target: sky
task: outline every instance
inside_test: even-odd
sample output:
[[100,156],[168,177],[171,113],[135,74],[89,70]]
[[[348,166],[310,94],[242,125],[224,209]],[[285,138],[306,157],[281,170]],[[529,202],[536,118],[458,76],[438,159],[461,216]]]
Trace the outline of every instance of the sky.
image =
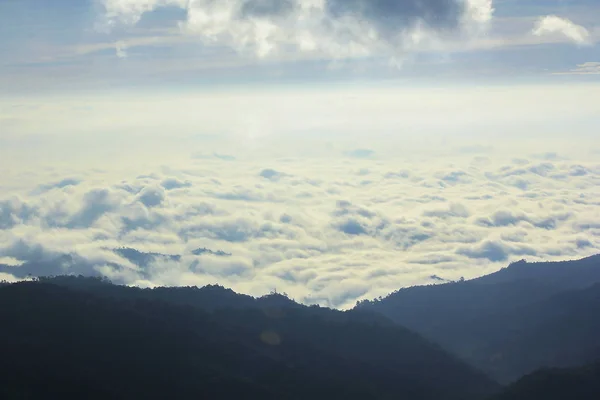
[[[596,145],[600,120],[600,4],[594,0],[425,0],[2,0],[0,12],[0,279],[15,280],[34,274],[102,274],[119,283],[144,286],[221,284],[257,296],[278,289],[303,302],[346,308],[361,299],[377,297],[406,286],[477,277],[523,258],[533,261],[572,259],[597,253],[600,242],[600,145]],[[113,251],[121,246],[164,255],[143,266]]]

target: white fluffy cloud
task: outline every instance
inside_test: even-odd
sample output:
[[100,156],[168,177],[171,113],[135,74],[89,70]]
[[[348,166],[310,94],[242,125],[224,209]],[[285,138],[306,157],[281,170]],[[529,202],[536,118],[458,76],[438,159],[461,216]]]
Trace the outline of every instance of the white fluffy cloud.
[[[379,296],[403,286],[479,276],[499,268],[516,259],[549,260],[582,257],[598,251],[600,244],[599,164],[577,163],[555,157],[554,161],[521,158],[502,162],[480,156],[417,162],[378,160],[376,153],[368,159],[350,159],[342,153],[327,159],[297,159],[250,161],[231,161],[216,157],[190,160],[186,168],[154,167],[142,175],[119,174],[108,177],[100,172],[80,172],[81,179],[46,177],[39,171],[21,191],[0,201],[0,278],[66,273],[103,274],[118,282],[141,285],[201,285],[218,282],[245,293],[261,295],[275,288],[301,301],[348,308],[358,299]],[[116,251],[123,246],[140,252]]]
[[341,58],[377,55],[400,57],[410,51],[429,48],[439,48],[442,43],[462,41],[472,35],[481,33],[493,16],[492,0],[428,0],[424,1],[360,0],[180,0],[103,0],[103,29],[111,29],[121,26],[134,25],[142,20],[146,13],[174,7],[185,11],[186,17],[180,23],[181,33],[197,37],[204,44],[229,47],[239,52],[245,52],[261,57],[284,53],[291,54],[306,53],[335,58]]
[[586,28],[575,23],[568,19],[559,17],[555,15],[550,15],[539,18],[532,32],[535,36],[541,36],[551,34],[559,34],[564,36],[576,44],[581,45],[586,45],[591,44],[591,33]]

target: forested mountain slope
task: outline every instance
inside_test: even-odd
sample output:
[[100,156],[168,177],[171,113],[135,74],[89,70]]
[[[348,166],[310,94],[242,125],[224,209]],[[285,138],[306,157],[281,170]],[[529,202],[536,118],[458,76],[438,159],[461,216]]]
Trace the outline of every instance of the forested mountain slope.
[[543,369],[526,376],[511,385],[500,394],[494,397],[493,400],[530,400],[534,399],[553,400],[575,399],[580,400],[597,400],[600,396],[600,362],[586,366],[567,369]]
[[600,257],[596,256],[581,260],[556,263],[534,263],[518,262],[496,273],[475,280],[402,289],[379,301],[359,303],[357,309],[375,311],[410,329],[415,330],[483,370],[501,382],[510,382],[541,367],[559,367],[580,365],[600,356],[600,319],[594,316],[600,315],[600,286],[594,284],[600,281]]
[[[480,399],[494,393],[499,386],[485,376],[414,333],[378,318],[367,318],[365,313],[345,312],[282,303],[279,299],[263,299],[258,308],[249,297],[240,296],[240,305],[233,301],[238,295],[216,287],[203,290],[187,288],[149,291],[115,286],[103,281],[86,278],[72,278],[78,281],[79,290],[46,282],[26,282],[0,287],[0,341],[4,349],[0,361],[0,397],[10,399],[33,398],[122,398],[311,399]],[[203,295],[206,303],[219,304],[225,297],[231,304],[211,307],[211,312],[193,304]],[[154,299],[152,293],[161,294]]]

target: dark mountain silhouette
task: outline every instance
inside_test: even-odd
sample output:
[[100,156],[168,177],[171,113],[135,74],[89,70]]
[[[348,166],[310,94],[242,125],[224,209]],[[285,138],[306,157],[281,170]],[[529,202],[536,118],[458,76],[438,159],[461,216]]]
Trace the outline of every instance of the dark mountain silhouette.
[[422,334],[489,374],[501,382],[510,382],[541,367],[563,367],[581,365],[600,355],[600,319],[594,316],[600,312],[600,286],[593,284],[600,281],[600,256],[580,260],[554,263],[537,263],[517,262],[498,272],[478,279],[467,281],[402,289],[379,301],[358,303],[357,309],[376,311],[398,323]]
[[531,374],[524,377],[509,387],[499,395],[493,398],[493,400],[530,400],[534,399],[553,400],[575,399],[580,400],[597,400],[600,396],[600,363],[596,363],[588,366],[568,369],[544,369]]
[[140,299],[166,302],[176,305],[197,307],[207,311],[230,308],[246,309],[251,308],[261,308],[270,306],[285,307],[304,307],[282,294],[274,293],[258,298],[238,293],[218,285],[209,285],[201,288],[193,287],[168,287],[146,288],[130,287],[112,284],[108,279],[100,277],[90,277],[67,275],[51,277],[37,277],[38,282],[52,284],[90,293],[97,296],[108,297],[126,300],[135,300]]
[[114,285],[103,278],[57,277],[0,286],[0,342],[3,350],[0,359],[0,399],[41,398],[119,398],[304,399],[480,399],[492,394],[499,388],[496,383],[418,335],[383,318],[361,310],[343,312],[317,307],[302,306],[283,295],[273,294],[257,299],[235,293],[222,287],[141,289]]
[[[471,349],[480,344],[471,355],[470,361],[475,365],[479,365],[492,376],[496,376],[505,381],[512,381],[541,367],[571,367],[591,362],[600,358],[600,284],[584,289],[562,292],[541,301],[534,302],[507,312],[480,317],[472,321],[468,327],[470,335],[460,340],[470,341]],[[449,335],[458,335],[463,328],[458,331],[448,332]]]
[[529,263],[525,260],[518,261],[495,273],[478,278],[472,281],[480,283],[492,283],[513,282],[517,280],[532,280],[562,289],[571,289],[584,288],[595,282],[600,282],[600,255],[596,255],[589,257],[577,260],[554,262],[545,262]]
[[[79,276],[40,277],[36,282],[0,286],[0,321],[14,321],[15,330],[6,329],[0,337],[6,348],[17,346],[22,352],[27,343],[47,355],[51,346],[57,346],[56,353],[71,355],[83,350],[61,342],[60,335],[71,338],[74,334],[66,321],[76,321],[75,326],[85,325],[98,312],[109,327],[129,318],[133,322],[118,336],[149,334],[147,341],[169,347],[159,337],[184,337],[184,341],[195,341],[189,348],[214,352],[214,359],[231,360],[231,364],[221,365],[210,359],[189,359],[190,365],[171,359],[169,351],[159,346],[161,366],[174,364],[183,371],[213,377],[229,389],[261,398],[320,398],[320,388],[330,397],[395,398],[402,392],[405,398],[479,399],[493,392],[496,384],[441,349],[435,343],[502,383],[509,383],[542,368],[531,376],[553,376],[556,367],[575,367],[600,360],[600,255],[580,260],[550,263],[517,262],[493,274],[472,280],[402,289],[381,300],[361,302],[353,311],[342,312],[314,306],[308,307],[298,304],[283,294],[274,293],[258,298],[239,294],[220,286],[145,289],[115,285],[105,279]],[[193,385],[175,380],[162,381],[163,386],[139,393],[140,388],[114,388],[77,371],[71,371],[78,381],[54,368],[50,359],[41,357],[35,385],[30,383],[26,365],[8,372],[8,361],[1,367],[7,370],[5,381],[22,382],[16,386],[7,386],[12,396],[24,389],[32,397],[55,395],[69,398],[71,392],[60,391],[70,382],[72,392],[84,398],[95,384],[101,397],[148,396],[173,390],[175,397],[200,396],[227,398],[235,396],[210,380]],[[20,271],[38,275],[49,265],[70,265],[79,262],[73,256],[65,255],[53,261],[33,260],[20,267],[3,266],[9,271]],[[180,256],[142,252],[128,247],[114,250],[137,265],[143,266],[160,258],[178,261]],[[247,357],[279,372],[277,384],[257,378]],[[84,305],[58,306],[54,312],[33,300],[51,305],[58,301],[93,304],[91,309],[78,309]],[[111,348],[103,347],[85,352],[92,358],[124,349],[113,343]],[[39,327],[22,343],[18,326],[23,323]],[[14,288],[31,293],[23,302],[8,295]],[[101,340],[87,331],[83,331],[80,346]],[[88,368],[91,373],[118,379],[116,374],[94,367]],[[50,329],[53,313],[64,323],[60,331]],[[229,352],[231,346],[244,354],[233,361]],[[199,248],[194,254],[229,255]],[[122,365],[143,371],[149,366],[138,366],[133,361]],[[14,315],[4,304],[16,305],[22,312]],[[75,367],[68,356],[64,361],[65,372]],[[292,386],[305,381],[304,391],[294,392]],[[142,321],[151,325],[148,330],[136,330]],[[54,331],[52,344],[41,334]],[[130,351],[151,352],[155,349],[134,347]],[[506,393],[522,384],[524,378],[507,389]],[[245,362],[246,367],[236,370],[235,362]],[[171,325],[168,332],[161,330],[164,323]],[[36,358],[32,352],[24,357]],[[46,376],[42,364],[50,371]]]

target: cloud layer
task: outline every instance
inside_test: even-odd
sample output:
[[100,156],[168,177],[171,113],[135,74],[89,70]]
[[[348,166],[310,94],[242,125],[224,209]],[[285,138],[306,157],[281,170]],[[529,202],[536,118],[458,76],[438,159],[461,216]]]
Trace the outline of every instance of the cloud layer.
[[579,64],[574,68],[569,71],[556,73],[558,75],[600,75],[600,62],[588,62]]
[[[175,8],[185,11],[185,18],[178,23],[182,33],[196,37],[205,44],[230,47],[237,51],[264,57],[275,54],[309,53],[336,58],[378,55],[400,57],[408,51],[438,47],[444,42],[461,40],[482,31],[492,18],[493,9],[491,0],[410,0],[404,1],[382,0],[205,0],[102,0],[104,12],[100,26],[107,31],[143,22],[144,16],[150,13]],[[117,46],[117,51],[123,55],[122,46]]]
[[349,307],[358,299],[379,296],[403,286],[478,276],[495,270],[516,259],[542,260],[574,258],[597,252],[600,247],[600,165],[571,162],[560,157],[529,157],[501,162],[479,155],[439,161],[429,159],[419,162],[379,161],[375,152],[367,159],[349,159],[344,153],[325,159],[297,159],[250,161],[211,158],[191,159],[187,168],[155,167],[140,175],[130,176],[126,173],[108,176],[96,171],[47,176],[40,172],[29,174],[32,185],[22,185],[23,189],[0,200],[0,278],[13,279],[33,274],[81,273],[106,275],[117,282],[141,285],[200,285],[218,282],[243,292],[259,295],[276,288],[303,302]]

